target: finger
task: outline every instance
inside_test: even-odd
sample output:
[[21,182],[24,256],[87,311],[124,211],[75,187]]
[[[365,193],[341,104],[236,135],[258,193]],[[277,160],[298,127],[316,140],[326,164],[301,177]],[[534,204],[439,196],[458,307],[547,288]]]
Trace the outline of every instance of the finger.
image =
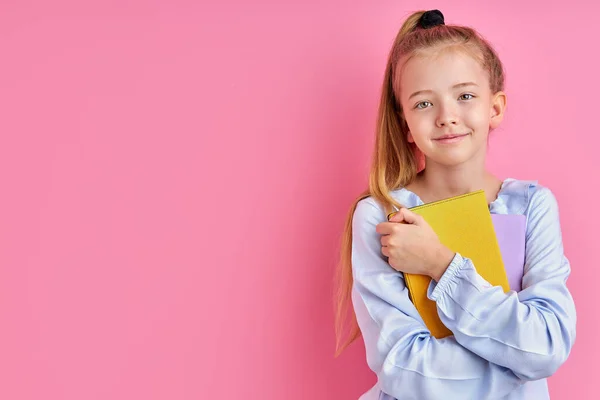
[[381,245],[390,248],[396,248],[399,241],[400,243],[402,240],[401,236],[400,238],[391,234],[392,235],[386,235],[381,237]]
[[389,248],[387,247],[382,247],[381,251],[383,255],[389,258]]
[[403,214],[400,212],[393,212],[391,218],[390,216],[389,222],[403,222]]
[[383,235],[382,237],[381,235],[380,241],[382,246],[388,246],[389,240],[389,235]]
[[376,225],[376,232],[383,235],[387,235],[393,232],[394,227],[396,226],[396,223],[388,222],[382,222]]
[[407,223],[411,224],[420,225],[422,218],[421,216],[413,212],[406,208],[403,208],[401,211],[403,218],[403,220]]

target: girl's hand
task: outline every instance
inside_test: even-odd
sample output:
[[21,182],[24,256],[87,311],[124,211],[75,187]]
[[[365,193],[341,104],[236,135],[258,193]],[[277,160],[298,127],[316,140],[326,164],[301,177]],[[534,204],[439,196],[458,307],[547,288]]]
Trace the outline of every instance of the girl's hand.
[[388,257],[388,263],[398,271],[411,274],[428,275],[438,282],[456,254],[441,243],[437,235],[423,217],[403,207],[399,212],[392,217],[389,222],[384,222],[377,225],[376,231],[381,234],[382,253]]

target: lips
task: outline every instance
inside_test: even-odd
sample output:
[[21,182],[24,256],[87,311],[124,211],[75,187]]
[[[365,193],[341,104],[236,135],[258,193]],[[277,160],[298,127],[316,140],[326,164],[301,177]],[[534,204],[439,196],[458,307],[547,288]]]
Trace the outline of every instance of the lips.
[[463,139],[469,135],[469,133],[465,134],[451,134],[445,135],[439,138],[434,139],[434,140],[437,144],[444,145],[452,145],[456,144],[461,143]]
[[448,140],[456,138],[461,137],[468,135],[468,133],[464,133],[466,134],[450,134],[442,136],[438,138],[433,139],[435,140]]

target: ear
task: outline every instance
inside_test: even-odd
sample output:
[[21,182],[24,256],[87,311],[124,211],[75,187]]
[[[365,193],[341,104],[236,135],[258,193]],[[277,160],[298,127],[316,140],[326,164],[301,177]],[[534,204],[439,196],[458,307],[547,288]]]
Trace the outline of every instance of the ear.
[[505,93],[500,91],[493,95],[491,104],[490,115],[490,129],[494,129],[498,127],[503,119],[506,107],[507,97]]
[[407,139],[409,143],[414,143],[414,139],[410,131],[408,131],[407,134]]

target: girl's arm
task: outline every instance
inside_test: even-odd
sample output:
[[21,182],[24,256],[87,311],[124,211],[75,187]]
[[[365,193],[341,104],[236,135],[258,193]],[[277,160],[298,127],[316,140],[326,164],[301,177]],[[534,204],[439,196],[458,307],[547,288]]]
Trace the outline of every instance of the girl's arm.
[[551,376],[568,357],[576,336],[576,313],[573,300],[566,286],[566,282],[570,272],[570,265],[564,254],[557,201],[550,190],[539,186],[533,193],[527,211],[527,228],[525,269],[522,291],[505,293],[500,287],[491,287],[476,271],[471,261],[457,254],[439,282],[432,281],[428,294],[429,298],[436,301],[439,315],[442,321],[453,333],[458,343],[490,362],[509,368],[519,377],[526,380],[534,380]]
[[408,296],[403,277],[388,264],[381,252],[380,236],[376,231],[376,225],[385,219],[385,214],[370,198],[359,202],[353,217],[352,259],[354,282],[352,300],[365,345],[368,365],[377,375],[382,390],[393,397],[402,398],[411,393],[423,400],[438,399],[442,393],[445,399],[481,399],[502,398],[525,382],[514,374],[510,369],[489,362],[459,344],[453,336],[439,340],[431,336]]

